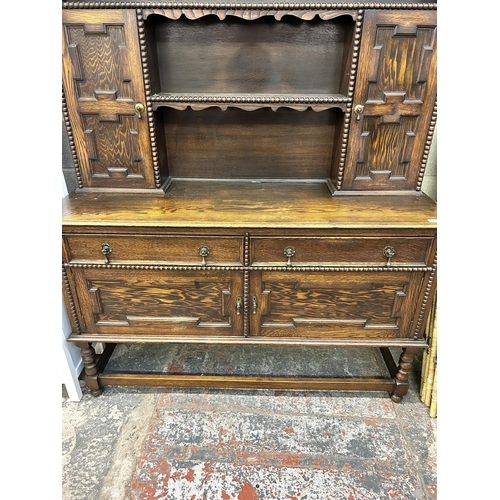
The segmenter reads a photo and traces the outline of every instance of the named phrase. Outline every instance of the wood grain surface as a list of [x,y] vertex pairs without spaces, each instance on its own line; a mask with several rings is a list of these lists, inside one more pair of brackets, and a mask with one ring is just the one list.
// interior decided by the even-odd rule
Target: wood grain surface
[[233,228],[237,229],[264,228],[417,228],[436,229],[436,203],[426,196],[387,195],[332,197],[325,183],[292,182],[288,183],[262,182],[201,181],[195,179],[174,181],[166,196],[125,193],[77,191],[63,199],[63,212],[62,221],[64,226],[131,226],[177,228]]

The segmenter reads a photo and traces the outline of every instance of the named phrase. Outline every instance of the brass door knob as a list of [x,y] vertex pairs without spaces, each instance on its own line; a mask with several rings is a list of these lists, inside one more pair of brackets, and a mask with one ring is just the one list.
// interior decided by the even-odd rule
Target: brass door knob
[[143,113],[145,109],[145,106],[141,103],[136,103],[135,105],[135,109],[137,113],[138,117],[138,119],[141,119],[142,117],[141,113]]
[[356,121],[360,121],[361,114],[362,114],[364,110],[364,106],[359,104],[354,107],[354,112],[356,115]]

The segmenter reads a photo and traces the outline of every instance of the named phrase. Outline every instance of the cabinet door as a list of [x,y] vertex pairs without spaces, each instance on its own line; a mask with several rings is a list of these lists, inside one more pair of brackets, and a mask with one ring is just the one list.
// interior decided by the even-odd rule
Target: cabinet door
[[83,185],[95,187],[155,188],[147,117],[144,111],[140,116],[135,109],[136,104],[146,104],[135,10],[63,10],[63,82],[74,143],[78,155]]
[[269,337],[361,339],[374,338],[395,338],[411,336],[410,328],[412,319],[416,310],[423,273],[419,272],[271,272],[253,272],[251,282],[251,335]]
[[415,190],[418,178],[436,97],[436,11],[383,11],[366,11],[359,58],[359,64],[353,108],[363,106],[362,112],[352,114],[346,166],[342,190]]
[[136,336],[147,335],[167,337],[176,336],[191,336],[222,337],[243,335],[243,313],[242,300],[243,280],[241,272],[225,271],[167,271],[93,268],[71,268],[70,279],[75,291],[74,295],[82,314],[80,319],[82,332],[122,336],[132,335]]

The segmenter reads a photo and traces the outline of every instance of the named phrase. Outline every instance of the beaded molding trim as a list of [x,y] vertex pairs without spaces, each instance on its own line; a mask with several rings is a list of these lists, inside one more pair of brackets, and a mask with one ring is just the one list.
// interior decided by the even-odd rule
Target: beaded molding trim
[[69,113],[67,108],[67,104],[65,96],[64,89],[62,91],[62,110],[65,126],[67,133],[70,149],[72,157],[77,180],[78,186],[79,188],[83,188],[82,174],[80,169],[78,157],[76,152],[76,148],[73,136],[73,132],[69,118]]
[[337,175],[336,190],[340,191],[342,188],[348,144],[349,133],[352,113],[352,105],[356,80],[357,69],[357,65],[359,57],[361,35],[363,20],[363,10],[359,10],[356,23],[353,46],[353,53],[351,63],[350,75],[348,87],[348,98],[349,100],[344,118],[344,122],[342,135],[340,156],[339,161],[339,167]]
[[431,289],[433,288],[434,282],[436,276],[437,262],[437,254],[436,254],[433,265],[431,269],[431,275],[430,275],[426,286],[426,290],[424,296],[421,309],[419,315],[413,339],[416,340],[424,334],[421,330],[423,323],[423,319],[430,297],[432,301],[432,299],[430,296]]
[[249,111],[261,108],[268,107],[275,111],[279,108],[286,107],[294,109],[298,111],[304,111],[309,108],[316,111],[320,111],[336,107],[345,110],[351,99],[344,96],[329,96],[295,95],[288,96],[278,95],[257,96],[245,95],[216,95],[180,94],[156,94],[151,97],[151,102],[153,102],[153,109],[164,106],[182,110],[190,107],[194,110],[200,110],[212,106],[216,106],[224,110],[230,107],[237,107]]
[[244,337],[248,337],[250,334],[250,271],[244,271],[243,282],[243,333]]
[[213,266],[187,265],[183,266],[175,265],[109,264],[96,264],[64,263],[64,267],[76,268],[119,269],[142,270],[171,271],[281,271],[320,272],[324,271],[337,272],[428,272],[433,271],[434,267],[418,266],[360,266],[356,267],[352,266],[270,266],[223,266],[211,265]]
[[155,130],[153,109],[150,101],[151,91],[151,85],[148,64],[147,65],[146,37],[144,25],[144,17],[141,9],[137,10],[137,22],[142,66],[145,92],[146,96],[146,110],[150,139],[151,150],[155,184],[156,189],[161,187],[161,179]]
[[259,10],[263,9],[282,10],[325,10],[348,9],[380,9],[429,10],[437,10],[437,4],[433,3],[335,3],[240,3],[242,4],[218,2],[214,3],[192,2],[62,2],[62,9],[108,9],[113,8],[120,9],[137,8],[197,9],[226,10],[224,9],[239,10]]
[[[250,271],[246,269],[243,273],[243,333],[244,337],[249,337],[250,333]],[[245,268],[250,267],[251,259],[251,248],[250,233],[246,232],[244,236],[244,245],[243,252],[244,250],[243,260]]]
[[78,318],[72,294],[68,276],[66,270],[67,265],[63,263],[62,271],[63,275],[63,281],[65,292],[67,297],[70,311],[68,311],[70,314],[76,329],[76,333],[81,333],[81,329]]
[[244,235],[244,256],[243,260],[245,268],[246,267],[250,267],[251,263],[250,250],[251,246],[250,237],[250,233],[246,232]]
[[434,106],[427,136],[423,153],[421,165],[418,177],[416,188],[417,191],[420,191],[421,189],[429,155],[433,137],[436,125],[437,117],[437,98],[434,105]]
[[267,104],[271,103],[282,104],[318,104],[349,103],[349,97],[328,97],[320,96],[302,97],[292,95],[287,97],[281,96],[257,97],[249,95],[234,96],[214,95],[188,95],[178,94],[180,95],[168,94],[164,95],[160,94],[156,94],[150,97],[152,102],[185,102],[214,103],[239,103],[258,104],[262,103]]

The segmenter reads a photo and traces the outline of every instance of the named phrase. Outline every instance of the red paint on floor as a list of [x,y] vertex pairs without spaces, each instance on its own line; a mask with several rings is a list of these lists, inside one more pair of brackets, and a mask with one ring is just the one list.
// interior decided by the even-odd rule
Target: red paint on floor
[[299,451],[295,452],[289,452],[285,451],[281,452],[271,452],[266,450],[262,450],[258,452],[243,452],[238,450],[235,453],[238,458],[239,459],[234,461],[234,466],[249,464],[247,463],[258,464],[261,466],[267,466],[271,465],[285,467],[300,467],[300,461],[303,457]]
[[238,495],[238,500],[258,500],[258,494],[256,488],[251,484],[247,482],[245,482],[242,486],[240,493]]
[[167,484],[170,478],[171,470],[170,463],[163,460],[161,460],[154,464],[154,469],[150,470],[149,478],[146,480],[141,479],[139,475],[135,477],[132,482],[132,488],[140,491],[140,499],[145,500],[156,497],[157,491],[160,490],[163,485]]

